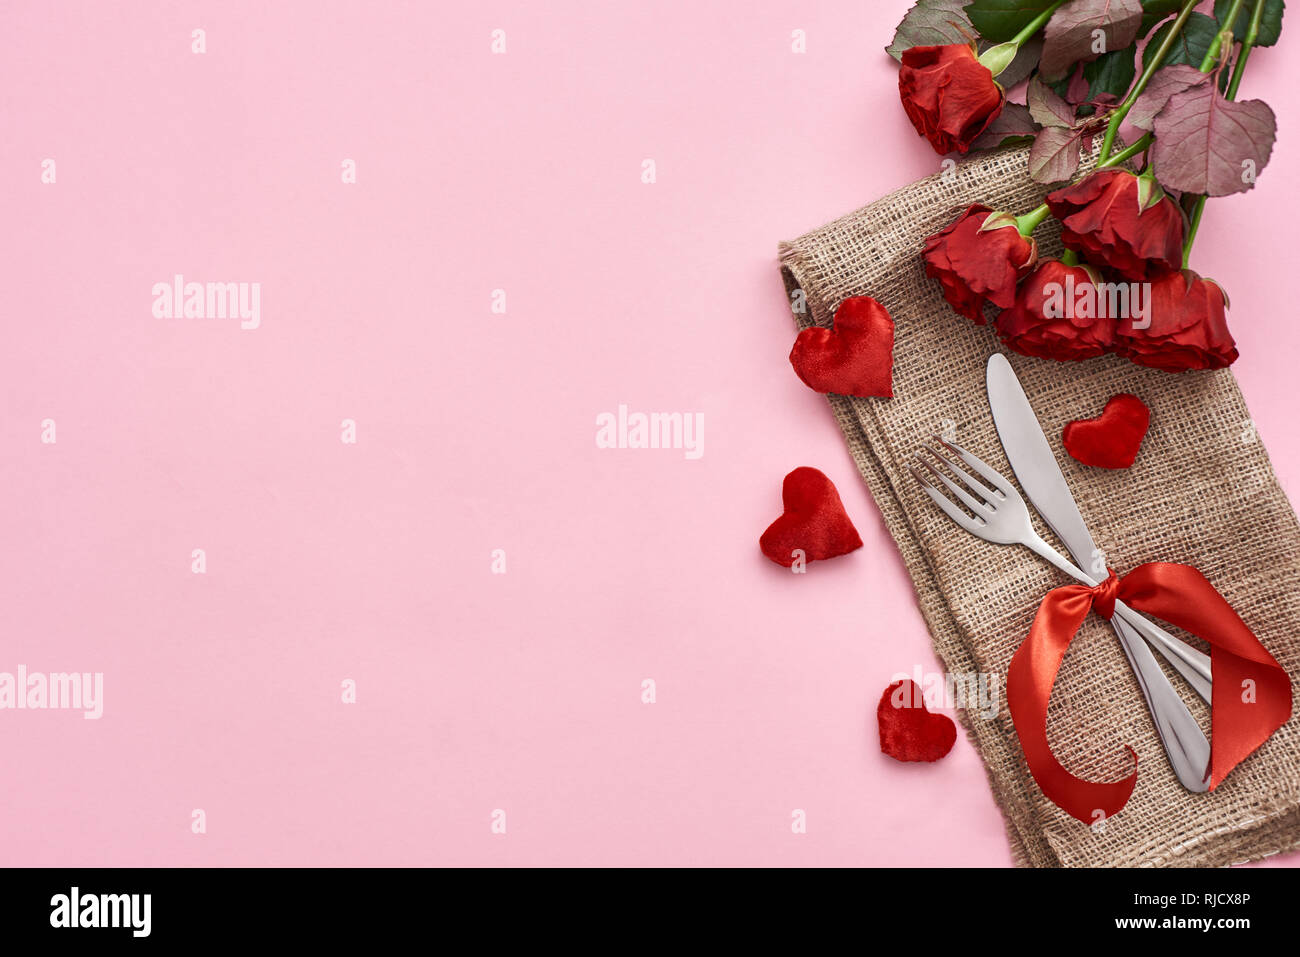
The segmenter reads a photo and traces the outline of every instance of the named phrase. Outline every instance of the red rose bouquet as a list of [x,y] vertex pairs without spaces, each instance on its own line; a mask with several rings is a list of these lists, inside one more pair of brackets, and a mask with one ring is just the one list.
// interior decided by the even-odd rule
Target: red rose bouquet
[[[947,302],[962,316],[984,325],[986,303],[998,310],[993,325],[1007,347],[1027,355],[1074,362],[1113,352],[1145,366],[1171,371],[1223,368],[1238,358],[1226,321],[1227,297],[1219,285],[1187,267],[1207,198],[1249,190],[1268,160],[1277,129],[1272,111],[1262,101],[1236,98],[1251,51],[1277,43],[1283,12],[1283,0],[1214,0],[1212,13],[1196,11],[1200,0],[918,0],[901,22],[888,51],[900,61],[899,90],[906,117],[938,153],[963,153],[1031,140],[1026,173],[1035,181],[1056,187],[1034,211],[997,211],[975,204],[926,241],[922,256],[927,274],[939,282]],[[1049,215],[1059,221],[1065,252],[1059,260],[1039,262],[1033,232]],[[1076,180],[1083,149],[1091,152],[1096,138],[1101,139],[1095,170]],[[1114,149],[1121,124],[1135,134],[1131,147]]]

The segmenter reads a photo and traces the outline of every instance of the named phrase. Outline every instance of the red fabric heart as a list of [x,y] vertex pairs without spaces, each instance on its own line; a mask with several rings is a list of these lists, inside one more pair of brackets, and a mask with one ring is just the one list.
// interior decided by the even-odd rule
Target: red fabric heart
[[844,300],[836,311],[833,329],[809,327],[798,334],[789,358],[799,378],[814,391],[861,397],[892,397],[892,353],[894,341],[894,323],[887,310],[872,297],[860,296]]
[[1064,428],[1062,438],[1065,449],[1076,460],[1086,465],[1112,469],[1128,468],[1134,463],[1142,441],[1148,429],[1150,417],[1149,409],[1141,399],[1131,394],[1124,393],[1113,396],[1108,402],[1100,415],[1092,419],[1070,421]]
[[909,762],[933,762],[947,756],[956,741],[956,724],[946,715],[931,713],[926,709],[921,688],[911,679],[903,679],[888,686],[878,704],[877,715],[882,752],[900,761]]
[[805,561],[827,559],[842,555],[861,547],[862,541],[846,513],[836,488],[828,477],[814,467],[799,467],[784,478],[782,493],[784,512],[764,531],[759,542],[763,554],[775,563],[789,568],[795,563],[795,550],[802,550]]

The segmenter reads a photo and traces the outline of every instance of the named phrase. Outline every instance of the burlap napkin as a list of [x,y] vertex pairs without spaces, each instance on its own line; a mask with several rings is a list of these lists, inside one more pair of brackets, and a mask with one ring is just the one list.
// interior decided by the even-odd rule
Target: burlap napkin
[[[919,490],[905,463],[929,432],[955,431],[956,441],[1012,477],[992,421],[984,381],[987,357],[1001,347],[991,329],[955,315],[922,269],[922,242],[973,201],[1021,213],[1039,204],[1044,191],[1027,179],[1023,147],[972,158],[779,247],[781,269],[794,304],[800,288],[808,308],[794,314],[798,325],[828,325],[843,298],[865,294],[882,301],[896,321],[893,400],[828,397],[852,454],[903,556],[938,653],[950,673],[997,673],[1000,683],[1046,589],[1066,583],[1062,575],[1021,547],[988,545],[954,525]],[[1163,560],[1194,564],[1221,591],[1294,680],[1300,675],[1300,532],[1231,372],[1166,374],[1110,356],[1081,363],[1061,363],[1010,356],[1107,564],[1121,574],[1144,561]],[[1035,866],[1224,865],[1262,857],[1300,845],[1300,717],[1295,717],[1210,793],[1190,794],[1175,779],[1130,669],[1109,626],[1092,615],[1072,645],[1059,675],[1048,723],[1053,750],[1072,772],[1096,780],[1115,780],[1130,769],[1125,743],[1139,754],[1139,779],[1129,804],[1101,829],[1084,826],[1050,803],[1030,777],[1005,702],[993,719],[965,710],[960,719],[984,761],[1018,864]],[[1060,431],[1068,420],[1095,415],[1112,394],[1134,392],[1152,408],[1151,429],[1131,470],[1112,471],[1082,466],[1060,451]],[[1172,671],[1170,675],[1204,729],[1209,710]],[[1059,239],[1051,221],[1037,231],[1044,255],[1059,254]]]

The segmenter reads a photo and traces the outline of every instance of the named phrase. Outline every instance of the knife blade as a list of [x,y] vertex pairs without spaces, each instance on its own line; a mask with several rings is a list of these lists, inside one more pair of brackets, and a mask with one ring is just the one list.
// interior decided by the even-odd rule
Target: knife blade
[[995,425],[1006,454],[1020,484],[1046,523],[1065,545],[1081,568],[1095,578],[1105,575],[1104,563],[1097,568],[1098,551],[1051,449],[1019,381],[1005,356],[997,352],[990,358],[987,370],[987,388]]
[[[1064,544],[1080,568],[1097,580],[1105,574],[1104,556],[1098,550],[1017,376],[1005,356],[996,352],[988,362],[986,384],[996,429],[1016,478],[1041,517]],[[1204,791],[1208,786],[1209,744],[1182,700],[1177,695],[1139,632],[1117,616],[1111,622],[1144,694],[1178,779],[1192,791]],[[1156,647],[1208,702],[1211,695],[1208,657],[1185,645],[1185,654],[1156,643]]]

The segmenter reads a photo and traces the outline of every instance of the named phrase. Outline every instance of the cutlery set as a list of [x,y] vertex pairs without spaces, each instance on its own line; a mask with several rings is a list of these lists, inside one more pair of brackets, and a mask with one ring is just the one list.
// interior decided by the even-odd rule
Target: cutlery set
[[[1098,578],[1084,570],[1100,555],[1022,387],[1005,356],[995,353],[988,362],[987,385],[995,426],[1012,470],[1036,511],[1069,552],[1073,562],[1055,550],[1036,532],[1028,506],[1013,484],[979,458],[955,444],[934,436],[918,449],[911,467],[912,473],[935,504],[961,528],[992,544],[1024,546],[1075,580],[1089,587],[1098,585]],[[1134,673],[1172,767],[1180,783],[1191,792],[1207,791],[1210,783],[1210,743],[1152,652],[1158,652],[1208,704],[1212,698],[1210,658],[1118,601],[1111,623]]]

